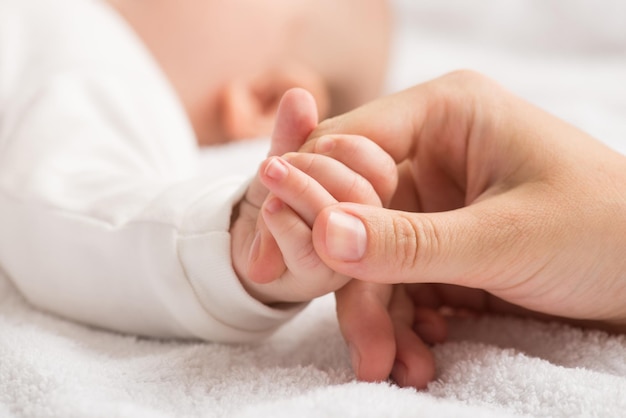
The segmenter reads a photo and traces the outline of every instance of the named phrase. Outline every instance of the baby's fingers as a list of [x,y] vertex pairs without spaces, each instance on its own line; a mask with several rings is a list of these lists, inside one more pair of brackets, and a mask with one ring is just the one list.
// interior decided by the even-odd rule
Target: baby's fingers
[[290,302],[306,301],[311,299],[336,290],[346,284],[349,279],[337,274],[327,268],[318,256],[313,246],[310,227],[288,206],[278,198],[274,196],[270,196],[262,208],[262,215],[266,225],[278,246],[283,257],[284,262],[290,274],[283,276],[269,286],[277,287],[272,293],[281,301]]
[[261,284],[271,282],[282,275],[286,269],[282,255],[278,246],[275,240],[261,216],[257,220],[256,232],[249,250],[247,269],[247,275],[251,281]]
[[[306,143],[302,149],[326,156],[340,162],[367,180],[376,191],[385,206],[387,206],[395,192],[398,182],[398,175],[396,163],[389,154],[378,145],[367,138],[357,135],[326,135]],[[338,199],[344,201],[350,200]]]
[[260,178],[263,183],[271,192],[293,208],[308,225],[312,226],[315,219],[321,210],[340,201],[348,201],[380,206],[381,202],[376,192],[368,181],[339,162],[327,157],[311,154],[287,154],[285,158],[273,157],[267,160],[261,165]]
[[[274,129],[271,138],[271,146],[267,156],[279,155],[296,150],[301,147],[307,137],[317,124],[318,116],[316,103],[312,95],[303,89],[296,88],[290,90],[285,93],[278,107]],[[247,276],[256,283],[268,283],[281,275],[285,270],[282,257],[272,236],[267,232],[263,222],[258,222],[256,228],[256,235],[251,245],[247,266]],[[259,176],[255,176],[247,190],[244,203],[257,209],[261,207],[269,192],[262,183]]]
[[287,162],[283,159],[279,157],[272,157],[263,162],[259,171],[259,176],[264,185],[273,193],[293,209],[306,223],[310,227],[313,223],[317,215],[324,207],[337,203],[337,201],[326,189],[315,180]]

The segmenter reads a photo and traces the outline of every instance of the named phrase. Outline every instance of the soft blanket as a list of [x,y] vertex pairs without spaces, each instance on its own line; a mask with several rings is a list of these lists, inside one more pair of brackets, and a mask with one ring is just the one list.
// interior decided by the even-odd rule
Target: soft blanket
[[[433,348],[438,363],[437,380],[425,390],[400,389],[387,382],[372,384],[355,382],[348,356],[336,322],[332,295],[315,301],[299,316],[266,341],[251,345],[227,345],[210,343],[148,340],[89,328],[49,316],[30,307],[5,277],[0,274],[0,417],[196,417],[317,416],[342,417],[479,416],[623,416],[626,412],[626,337],[559,324],[507,317],[486,317],[454,321],[449,341]],[[626,152],[626,11],[620,1],[529,1],[497,0],[411,1],[397,3],[399,22],[388,89],[394,90],[457,68],[474,68],[490,75],[518,93],[583,128],[618,149]],[[267,142],[262,141],[211,150],[206,170],[249,169],[262,157]]]

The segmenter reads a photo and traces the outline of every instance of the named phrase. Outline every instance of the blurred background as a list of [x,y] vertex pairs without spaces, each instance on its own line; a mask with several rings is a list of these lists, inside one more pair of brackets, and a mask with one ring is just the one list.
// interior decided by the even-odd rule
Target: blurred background
[[[626,0],[391,0],[395,18],[394,36],[385,91],[389,93],[439,76],[458,69],[472,69],[486,74],[517,94],[586,131],[626,155]],[[206,170],[214,170],[216,175],[223,175],[225,169],[231,169],[240,175],[242,169],[254,174],[258,161],[263,160],[267,147],[266,140],[230,144],[204,154],[214,163],[206,164]],[[246,153],[236,152],[236,164],[225,164],[231,151],[246,149]]]
[[617,0],[393,0],[396,21],[395,38],[386,91],[394,91],[461,68],[476,70],[492,77],[514,92],[585,130],[615,148],[626,154],[626,2]]

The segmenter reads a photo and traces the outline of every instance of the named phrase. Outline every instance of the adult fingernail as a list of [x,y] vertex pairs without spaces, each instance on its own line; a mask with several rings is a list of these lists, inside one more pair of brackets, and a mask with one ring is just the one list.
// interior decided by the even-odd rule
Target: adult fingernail
[[349,349],[352,366],[354,372],[358,379],[359,374],[360,364],[360,354],[357,348],[351,343],[348,344]]
[[407,369],[403,362],[395,361],[394,365],[392,369],[391,374],[394,380],[399,386],[404,387],[406,386],[407,376]]
[[261,233],[262,232],[258,231],[255,236],[253,240],[251,245],[250,250],[248,261],[250,263],[254,262],[258,257],[260,250],[261,237]]
[[367,238],[365,226],[360,219],[341,211],[332,211],[329,215],[327,224],[326,235],[326,245],[329,255],[334,258],[344,261],[357,261],[361,259],[365,253],[367,242]]
[[268,163],[265,169],[265,174],[272,179],[277,180],[281,180],[286,177],[288,173],[288,169],[284,162],[279,158],[273,156]]

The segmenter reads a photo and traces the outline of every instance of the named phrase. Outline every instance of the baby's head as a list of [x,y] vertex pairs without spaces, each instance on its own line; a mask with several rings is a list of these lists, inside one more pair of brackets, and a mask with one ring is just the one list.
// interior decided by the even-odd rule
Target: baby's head
[[268,134],[271,129],[277,104],[284,91],[296,86],[308,89],[316,97],[322,116],[343,112],[376,96],[380,91],[384,79],[389,40],[390,18],[386,0],[108,0],[128,20],[152,52],[177,91],[187,111],[201,145]]

